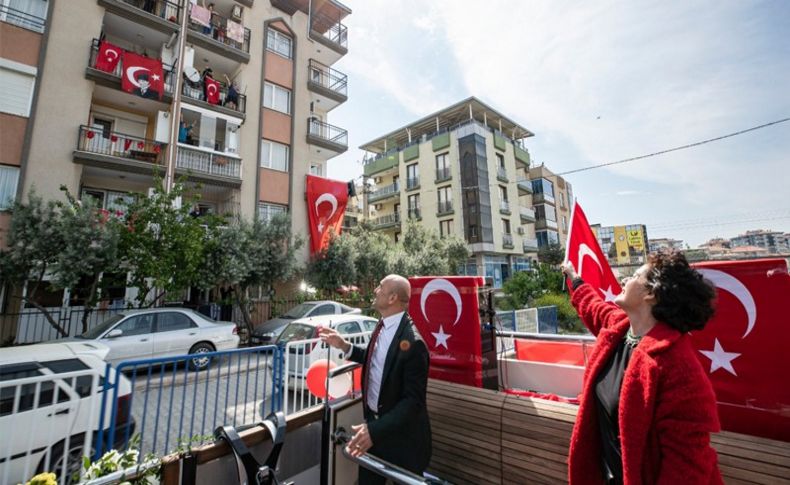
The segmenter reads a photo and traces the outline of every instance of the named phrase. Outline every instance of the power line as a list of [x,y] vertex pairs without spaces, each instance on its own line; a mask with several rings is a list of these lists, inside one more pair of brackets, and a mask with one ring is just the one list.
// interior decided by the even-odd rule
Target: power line
[[660,155],[672,152],[686,149],[706,144],[747,133],[775,125],[790,121],[789,117],[735,132],[720,136],[680,146],[655,152],[648,154],[611,162],[604,163],[558,173],[555,175],[561,176],[614,165],[635,161]]
[[652,231],[665,233],[674,230],[694,231],[694,230],[734,224],[740,224],[758,222],[763,222],[781,220],[790,219],[790,215],[782,216],[767,218],[763,218],[740,220],[724,222],[718,222],[706,224],[702,224],[682,226],[667,226],[656,228],[647,227]]
[[790,208],[781,208],[777,209],[739,213],[733,214],[681,220],[671,220],[662,222],[648,223],[644,224],[652,228],[676,227],[680,226],[717,223],[725,217],[727,222],[740,222],[745,219],[764,218],[781,216],[786,217],[790,216]]

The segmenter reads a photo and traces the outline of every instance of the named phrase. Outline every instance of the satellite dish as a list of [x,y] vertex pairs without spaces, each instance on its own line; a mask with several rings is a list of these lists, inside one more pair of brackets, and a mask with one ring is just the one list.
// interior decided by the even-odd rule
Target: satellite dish
[[184,69],[184,74],[189,81],[196,83],[200,81],[200,75],[197,69],[196,69],[192,66],[186,66]]

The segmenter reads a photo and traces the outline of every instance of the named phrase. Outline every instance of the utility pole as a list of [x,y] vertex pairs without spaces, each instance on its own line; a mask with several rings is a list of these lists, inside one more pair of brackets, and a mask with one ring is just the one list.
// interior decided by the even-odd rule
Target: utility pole
[[368,221],[369,215],[369,207],[368,196],[370,192],[368,183],[369,177],[363,174],[363,217],[363,221]]
[[189,0],[181,0],[181,13],[176,62],[173,73],[175,77],[173,97],[173,101],[171,108],[169,140],[166,161],[165,189],[166,193],[170,193],[174,183],[178,146],[177,146],[179,130],[181,96],[182,92],[184,59],[186,47],[187,27],[187,18],[189,14],[189,8],[190,4]]

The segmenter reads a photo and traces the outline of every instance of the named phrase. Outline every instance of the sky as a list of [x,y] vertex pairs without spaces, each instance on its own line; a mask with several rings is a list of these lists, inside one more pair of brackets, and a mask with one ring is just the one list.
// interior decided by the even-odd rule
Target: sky
[[[362,174],[362,144],[473,95],[536,134],[526,141],[532,160],[557,173],[646,154],[715,137],[790,117],[790,2],[730,0],[685,2],[520,0],[343,0],[354,12],[343,21],[348,27],[349,53],[333,67],[349,75],[349,100],[329,114],[328,121],[349,131],[349,151],[329,161],[328,176],[347,181]],[[763,129],[702,146],[629,163],[567,175],[579,203],[592,223],[607,225],[646,224],[649,237],[680,238],[693,247],[714,237],[733,237],[753,228],[790,232],[790,121]]]

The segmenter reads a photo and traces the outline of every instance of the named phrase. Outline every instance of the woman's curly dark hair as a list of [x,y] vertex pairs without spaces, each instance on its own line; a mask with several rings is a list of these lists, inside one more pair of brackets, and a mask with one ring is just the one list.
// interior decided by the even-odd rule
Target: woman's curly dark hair
[[656,303],[652,309],[652,315],[658,320],[666,323],[683,333],[693,330],[701,330],[714,313],[715,289],[711,283],[704,279],[700,273],[690,267],[683,254],[674,250],[662,250],[649,254],[648,261],[653,269],[647,273],[648,288],[656,297]]

